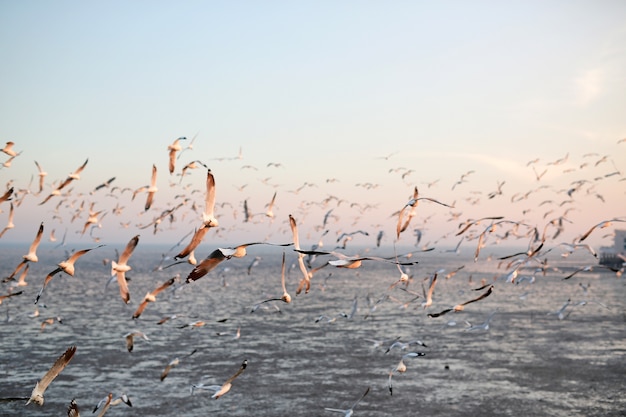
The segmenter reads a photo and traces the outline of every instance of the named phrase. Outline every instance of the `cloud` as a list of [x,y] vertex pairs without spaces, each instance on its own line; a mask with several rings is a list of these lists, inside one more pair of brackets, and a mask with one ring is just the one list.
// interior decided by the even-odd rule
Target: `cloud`
[[575,80],[576,95],[575,104],[581,107],[585,107],[593,102],[603,93],[604,89],[603,87],[605,83],[605,75],[603,69],[596,69],[588,70],[578,77]]

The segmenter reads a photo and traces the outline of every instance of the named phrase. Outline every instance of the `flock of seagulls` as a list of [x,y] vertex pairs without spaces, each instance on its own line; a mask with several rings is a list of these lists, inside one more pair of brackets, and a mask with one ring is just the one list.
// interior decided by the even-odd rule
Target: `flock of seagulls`
[[[213,248],[202,260],[196,259],[195,251],[209,245],[209,232],[221,233],[222,223],[219,213],[232,203],[220,200],[213,169],[200,160],[193,160],[183,166],[177,175],[177,163],[185,151],[192,151],[195,137],[183,148],[187,137],[179,137],[167,147],[167,165],[170,176],[180,175],[180,181],[169,184],[184,191],[183,196],[164,209],[155,205],[158,190],[157,163],[152,163],[150,185],[132,189],[113,186],[116,176],[99,184],[88,194],[77,195],[70,186],[80,180],[89,163],[89,158],[65,178],[51,184],[46,182],[49,176],[38,161],[34,161],[38,181],[35,189],[21,188],[11,180],[0,199],[0,210],[8,209],[6,226],[0,233],[0,242],[9,238],[17,227],[15,213],[26,196],[46,195],[37,205],[45,205],[57,201],[52,218],[42,219],[28,251],[3,281],[8,287],[0,297],[0,304],[10,302],[13,297],[24,296],[28,283],[29,265],[40,262],[37,253],[46,229],[56,223],[54,216],[70,213],[73,220],[88,215],[82,227],[76,229],[77,235],[99,241],[92,233],[103,226],[105,215],[116,216],[123,211],[118,202],[117,210],[95,209],[100,203],[95,194],[107,192],[118,200],[125,190],[132,194],[131,202],[138,195],[145,193],[144,213],[154,214],[152,222],[134,225],[138,231],[152,228],[153,235],[159,233],[168,221],[170,226],[192,212],[194,229],[173,247],[156,270],[163,271],[178,265],[182,272],[162,282],[142,298],[131,317],[136,322],[159,294],[169,289],[202,284],[197,281],[228,264],[228,260],[247,257],[249,247],[262,245],[282,250],[280,288],[276,279],[276,296],[264,297],[250,309],[250,314],[277,303],[293,305],[295,297],[305,297],[318,286],[323,291],[322,280],[315,280],[321,271],[366,269],[369,262],[388,266],[400,276],[385,283],[380,298],[369,303],[370,315],[382,303],[395,302],[397,294],[409,294],[410,300],[400,303],[404,309],[414,306],[417,313],[443,304],[438,301],[437,283],[454,277],[465,265],[450,271],[442,269],[419,276],[413,272],[420,262],[420,254],[437,250],[457,256],[462,243],[473,246],[474,262],[480,261],[483,249],[491,242],[494,246],[508,239],[522,240],[527,250],[498,258],[505,270],[501,275],[474,288],[470,275],[470,290],[478,296],[464,298],[437,312],[424,313],[429,320],[448,314],[460,313],[495,294],[498,286],[519,283],[525,273],[532,272],[532,279],[550,269],[549,253],[561,251],[560,257],[565,258],[574,252],[585,251],[597,261],[598,253],[586,240],[600,230],[614,230],[620,223],[626,223],[626,216],[609,218],[588,226],[570,242],[554,241],[571,222],[566,211],[542,224],[501,215],[464,218],[459,211],[465,205],[477,205],[480,197],[471,197],[462,202],[443,202],[438,198],[420,196],[418,186],[412,186],[409,197],[397,196],[399,210],[390,214],[388,222],[360,228],[350,219],[341,219],[334,210],[350,204],[335,196],[330,196],[320,205],[326,211],[319,224],[310,229],[321,238],[309,249],[303,247],[296,217],[291,213],[282,217],[278,212],[280,202],[278,190],[274,190],[261,215],[250,213],[247,199],[243,199],[244,217],[242,223],[254,221],[280,224],[283,234],[290,236],[289,242],[271,241],[268,237],[234,246]],[[456,224],[444,238],[460,238],[453,250],[438,248],[438,240],[432,241],[409,253],[398,255],[395,246],[404,239],[404,234],[413,224],[417,247],[427,232],[427,221],[420,217],[421,200],[438,216],[449,216]],[[116,282],[124,306],[136,301],[130,294],[134,289],[128,274],[132,269],[132,257],[139,245],[141,233],[137,233],[130,239],[121,253],[110,261],[110,282]],[[402,356],[389,372],[387,386],[393,396],[392,376],[407,372],[406,360],[426,356],[424,352],[408,350],[415,346],[428,347],[418,339],[403,342],[397,338],[375,342],[375,346],[386,347],[386,354],[400,349]],[[73,251],[42,279],[41,287],[33,301],[36,306],[45,298],[44,291],[57,274],[77,275],[76,265],[80,258],[107,245],[100,244]],[[73,345],[63,353],[35,386],[26,404],[44,405],[44,392],[76,355],[77,347]],[[211,398],[218,399],[231,391],[234,382],[248,368],[248,360],[243,360],[238,370],[221,385],[193,384],[190,391],[207,390],[213,392]],[[571,161],[568,154],[539,168],[539,159],[528,162],[538,183],[548,172]],[[314,321],[319,324],[330,324],[342,319],[354,320],[358,313],[358,297],[354,296],[351,311],[333,316],[322,314]],[[122,403],[133,407],[127,394],[116,396],[110,393],[93,409],[103,416],[111,406]],[[301,275],[293,298],[288,290],[286,252],[297,259],[291,267]],[[387,235],[394,236],[394,255],[389,257],[370,255],[369,250],[379,247]],[[134,352],[137,340],[152,341],[144,332],[135,329],[124,334],[127,352]],[[196,181],[191,170],[205,168],[204,188],[191,191],[181,185],[184,180]],[[3,166],[9,170],[17,157],[24,158],[14,142],[7,142],[1,152],[10,157]],[[368,388],[348,409],[324,407],[325,411],[351,415],[373,388]],[[332,242],[344,244],[328,250],[322,250],[333,221],[341,223]],[[467,331],[489,331],[495,310],[481,324],[473,324],[466,319]],[[450,188],[456,192],[470,184],[475,169],[463,174]],[[195,350],[184,356],[178,356],[168,362],[160,377],[162,382],[174,367],[193,354]],[[497,181],[497,189],[485,194],[487,201],[506,197],[505,181]],[[616,167],[616,172],[607,172],[599,181],[613,181],[620,186],[626,178]],[[563,281],[592,270],[595,265],[583,265],[562,275]],[[566,320],[573,302],[569,299],[559,308],[549,313]],[[579,194],[587,180],[559,193],[571,198]],[[68,416],[79,416],[79,407],[75,399],[69,399]],[[389,174],[400,172],[403,183],[415,171],[404,168],[392,169]],[[206,320],[197,320],[178,327],[198,328],[207,324]],[[310,214],[300,211],[298,217],[301,223],[310,226]],[[249,275],[264,258],[255,257],[247,268]],[[61,318],[46,318],[41,325],[42,332],[46,325],[61,322]],[[193,196],[196,192],[202,196],[203,209],[198,208]],[[439,180],[427,182],[429,191],[435,193]],[[623,265],[610,269],[615,275],[622,276]],[[265,168],[284,168],[283,163],[271,162]],[[392,153],[378,158],[390,162],[398,153]],[[368,190],[376,189],[378,184],[356,184]],[[605,156],[597,160],[595,168],[611,160]],[[293,194],[298,195],[313,184],[306,183]],[[527,199],[515,194],[509,204]],[[587,193],[597,192],[594,184],[588,184]],[[355,202],[350,205],[364,211],[370,210]],[[274,187],[267,178],[259,181],[265,186]],[[172,315],[162,319],[159,324],[178,317]],[[241,335],[239,327],[232,339],[238,340]],[[421,286],[421,292],[413,290],[415,281]],[[173,263],[163,266],[165,259],[172,259]],[[241,151],[233,160],[244,159]],[[550,237],[546,231],[555,229],[555,234]],[[327,184],[340,181],[333,177]],[[365,252],[356,250],[369,245]],[[336,207],[327,209],[333,201]]]

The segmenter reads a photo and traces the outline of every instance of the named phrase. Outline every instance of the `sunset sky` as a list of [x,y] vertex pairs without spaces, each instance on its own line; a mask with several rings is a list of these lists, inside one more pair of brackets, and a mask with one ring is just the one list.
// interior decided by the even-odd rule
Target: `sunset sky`
[[[325,213],[333,209],[325,242],[331,249],[340,233],[367,229],[370,237],[355,236],[353,242],[371,246],[378,231],[384,231],[386,245],[395,240],[395,212],[403,207],[417,185],[421,195],[455,206],[454,210],[426,201],[420,202],[415,219],[399,240],[413,245],[415,227],[423,231],[422,244],[455,245],[459,223],[485,216],[502,216],[543,229],[550,220],[566,215],[565,231],[554,243],[572,240],[600,221],[626,216],[626,140],[626,66],[626,1],[425,2],[321,1],[317,2],[141,1],[126,2],[2,1],[0,5],[0,146],[11,140],[19,156],[0,170],[0,182],[30,191],[15,210],[15,228],[4,233],[0,243],[31,241],[41,221],[60,238],[65,230],[76,245],[125,242],[139,232],[144,242],[175,243],[200,224],[206,169],[196,169],[180,180],[181,167],[196,159],[210,166],[216,180],[220,229],[206,238],[205,245],[263,240],[290,241],[288,214],[293,214],[302,225],[302,241],[309,245],[319,240]],[[176,221],[156,233],[139,227],[182,200],[181,194],[191,199],[177,212]],[[149,183],[153,163],[158,167],[158,188],[153,208],[144,213],[145,192],[132,201],[125,187],[134,190]],[[39,205],[54,186],[90,158],[70,194]],[[183,135],[194,145],[178,159],[174,176],[167,171],[167,146]],[[90,204],[107,213],[98,229],[80,236]],[[260,214],[243,223],[244,200],[253,214],[262,213],[275,191],[277,195],[274,221]],[[610,233],[625,222],[590,235],[589,242],[597,246],[611,243]],[[47,173],[44,192],[39,195],[36,160]],[[105,189],[89,194],[99,184],[115,176],[113,196]],[[0,228],[8,222],[9,202],[0,203]],[[85,208],[72,223],[72,217],[83,200]],[[502,193],[489,197],[503,181]],[[520,237],[514,243],[524,247],[528,240]],[[191,211],[193,201],[201,211]]]

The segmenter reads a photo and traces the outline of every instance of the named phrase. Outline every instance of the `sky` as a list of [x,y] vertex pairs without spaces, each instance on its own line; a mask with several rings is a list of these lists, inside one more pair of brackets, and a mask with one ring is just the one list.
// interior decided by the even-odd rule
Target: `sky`
[[[370,236],[354,235],[353,243],[371,245],[379,230],[384,232],[383,244],[418,242],[414,229],[422,231],[421,245],[456,245],[458,226],[469,219],[495,215],[543,229],[550,220],[565,217],[565,230],[553,243],[571,241],[602,220],[626,217],[626,141],[626,58],[626,3],[622,1],[567,1],[506,2],[330,1],[302,2],[276,1],[121,1],[99,2],[59,1],[0,1],[0,145],[12,140],[19,155],[0,171],[0,182],[16,188],[14,228],[6,231],[0,243],[30,242],[40,224],[80,246],[123,243],[139,232],[146,243],[175,244],[201,223],[206,169],[191,170],[181,179],[181,167],[195,159],[204,162],[215,176],[220,227],[205,239],[205,245],[259,241],[290,241],[288,214],[298,219],[304,244],[317,243],[326,228],[325,245],[330,249],[341,234],[364,229]],[[395,213],[411,198],[415,186],[423,196],[454,206],[453,210],[422,199],[410,227],[397,238]],[[153,164],[158,168],[158,189],[152,209],[144,211],[145,192],[131,200],[131,191],[149,183]],[[88,164],[65,195],[40,204],[51,189],[88,159]],[[157,232],[142,227],[187,197],[172,223],[161,224]],[[168,146],[179,136],[183,147],[174,175],[168,172]],[[81,235],[91,203],[106,214],[97,227]],[[598,246],[608,244],[619,223],[592,234],[587,241]],[[505,224],[500,240],[493,236],[488,243],[528,245],[527,236],[504,238]],[[36,160],[46,172],[44,192],[38,193]],[[275,191],[277,195],[273,221],[263,214]],[[0,203],[0,228],[8,221],[9,202]],[[109,188],[89,193],[110,177],[115,177]],[[243,218],[243,201],[254,215],[247,223]],[[473,227],[474,237],[487,225]],[[326,226],[323,217],[332,209]],[[0,154],[5,166],[9,155]]]

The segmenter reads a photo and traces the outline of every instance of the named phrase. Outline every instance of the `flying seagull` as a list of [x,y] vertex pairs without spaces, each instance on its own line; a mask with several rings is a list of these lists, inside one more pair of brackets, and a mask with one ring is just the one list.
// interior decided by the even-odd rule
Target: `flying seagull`
[[350,408],[348,409],[325,408],[326,411],[330,411],[334,412],[343,413],[345,417],[349,417],[353,415],[354,411],[354,409],[365,396],[369,393],[370,389],[370,387],[369,386],[366,390],[358,400],[354,402]]
[[50,384],[59,374],[63,370],[73,357],[76,351],[76,346],[72,346],[65,351],[55,362],[53,366],[48,371],[39,382],[37,382],[26,405],[33,402],[41,406],[44,404],[44,392]]
[[125,273],[131,269],[127,262],[138,243],[139,239],[139,235],[135,235],[128,243],[121,255],[119,256],[118,261],[112,261],[111,275],[116,275],[121,297],[125,304],[128,304],[130,300],[130,296],[125,274]]
[[156,302],[156,296],[161,292],[172,285],[179,279],[179,275],[173,277],[152,291],[147,293],[140,304],[137,309],[134,313],[132,317],[134,319],[138,318],[143,312],[149,302]]
[[79,258],[88,252],[92,250],[104,246],[100,244],[98,247],[85,249],[75,252],[66,260],[59,263],[57,268],[49,273],[46,277],[43,285],[36,298],[35,303],[36,305],[39,300],[45,288],[53,277],[60,272],[64,272],[70,276],[74,276],[75,270],[74,264],[77,260]]

